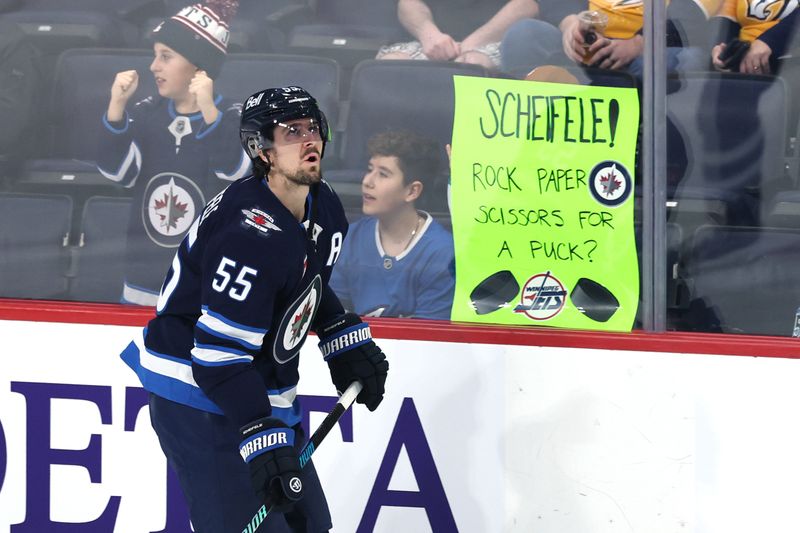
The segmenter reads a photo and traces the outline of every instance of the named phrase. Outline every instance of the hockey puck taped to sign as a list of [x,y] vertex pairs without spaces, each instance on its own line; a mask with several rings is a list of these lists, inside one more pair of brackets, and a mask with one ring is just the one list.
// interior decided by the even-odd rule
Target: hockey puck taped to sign
[[513,274],[508,270],[503,270],[495,273],[489,276],[482,281],[474,288],[470,294],[471,304],[477,315],[488,314],[508,305],[518,294],[520,287]]
[[598,322],[605,322],[610,319],[619,307],[619,302],[615,296],[607,288],[593,280],[586,278],[580,278],[573,289],[570,294],[570,299],[577,309],[579,311],[591,319]]

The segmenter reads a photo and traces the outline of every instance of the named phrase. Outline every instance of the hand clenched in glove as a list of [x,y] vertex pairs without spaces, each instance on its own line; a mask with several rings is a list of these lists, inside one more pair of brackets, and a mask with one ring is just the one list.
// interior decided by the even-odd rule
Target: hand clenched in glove
[[275,512],[284,512],[290,510],[293,504],[303,497],[303,486],[300,463],[294,445],[294,431],[280,420],[272,417],[266,417],[255,421],[241,428],[242,440],[240,447],[240,454],[250,468],[252,486],[260,501],[270,504]]
[[370,411],[374,411],[383,399],[385,383],[389,366],[386,356],[372,340],[368,324],[364,323],[355,313],[346,313],[316,329],[320,340],[319,347],[328,363],[333,383],[341,395],[353,381],[361,381],[363,388],[356,401],[365,405]]

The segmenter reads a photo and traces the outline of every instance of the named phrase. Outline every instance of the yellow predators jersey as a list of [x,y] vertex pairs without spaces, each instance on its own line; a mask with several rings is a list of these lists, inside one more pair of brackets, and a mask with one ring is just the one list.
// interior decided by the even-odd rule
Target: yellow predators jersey
[[[620,38],[625,39],[633,37],[643,26],[644,12],[644,0],[589,0],[589,9],[600,11],[608,16],[608,25],[603,34],[610,38]],[[691,0],[709,17],[716,13],[723,0]]]
[[720,9],[718,14],[735,21],[741,26],[739,38],[748,41],[753,41],[783,18],[798,8],[798,0],[724,0],[723,5]]

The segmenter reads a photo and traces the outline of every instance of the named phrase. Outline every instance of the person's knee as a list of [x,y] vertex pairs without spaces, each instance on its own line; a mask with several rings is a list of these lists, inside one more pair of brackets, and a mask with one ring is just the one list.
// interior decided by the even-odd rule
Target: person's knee
[[687,47],[678,49],[668,48],[668,68],[679,72],[708,70],[710,64],[710,60],[707,53],[701,48],[697,47]]
[[504,46],[524,46],[529,47],[533,44],[537,44],[541,43],[542,39],[554,33],[553,30],[559,31],[550,24],[541,20],[535,19],[524,19],[516,22],[511,25],[503,36],[502,42]]
[[489,56],[479,51],[467,51],[456,58],[455,61],[465,63],[476,64],[488,69],[494,68],[495,66]]
[[381,60],[407,60],[412,59],[410,55],[402,52],[390,52],[375,58]]

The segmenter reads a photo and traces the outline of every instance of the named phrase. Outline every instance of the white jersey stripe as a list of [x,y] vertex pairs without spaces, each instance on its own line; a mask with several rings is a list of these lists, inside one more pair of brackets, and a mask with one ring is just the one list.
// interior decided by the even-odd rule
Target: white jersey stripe
[[[98,166],[97,169],[102,175],[108,179],[118,183],[122,181],[127,174],[132,164],[135,164],[135,177],[137,177],[141,168],[141,161],[142,157],[138,145],[134,142],[132,142],[126,155],[120,167],[116,173],[111,173],[104,170]],[[135,179],[129,184],[125,187],[131,187],[135,181]]]
[[224,338],[229,338],[238,342],[247,348],[257,350],[261,346],[266,330],[260,330],[240,325],[227,320],[203,307],[202,314],[198,320],[197,325],[211,334]]
[[139,350],[140,363],[142,367],[157,374],[175,379],[195,387],[199,387],[193,377],[191,366],[188,361],[184,362],[178,362],[177,360],[164,358],[150,352],[144,347],[143,340],[139,336],[134,340]]
[[268,391],[270,404],[274,407],[279,408],[290,408],[292,406],[297,394],[297,389],[296,386],[282,392],[274,391]]
[[205,363],[213,365],[240,363],[247,363],[252,362],[253,356],[243,354],[239,354],[217,349],[195,347],[191,351],[193,359],[197,360],[200,365]]
[[229,181],[235,181],[242,178],[248,174],[250,170],[250,159],[242,149],[239,165],[235,171],[231,174],[226,174],[220,171],[215,171],[216,177],[222,180]]
[[130,303],[145,306],[156,306],[158,301],[159,296],[158,295],[132,286],[125,283],[123,287],[123,299],[124,303]]

